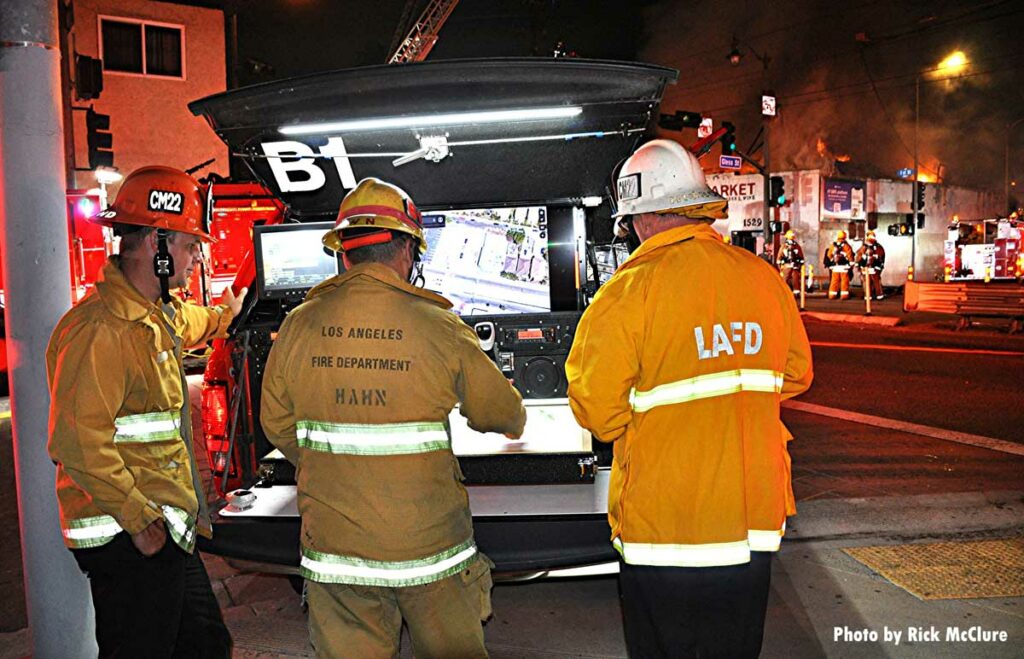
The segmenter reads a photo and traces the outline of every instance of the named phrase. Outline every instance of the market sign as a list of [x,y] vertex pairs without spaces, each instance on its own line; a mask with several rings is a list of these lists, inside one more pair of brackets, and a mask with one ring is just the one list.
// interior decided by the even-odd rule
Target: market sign
[[865,181],[859,181],[831,179],[825,178],[822,199],[822,213],[833,218],[857,220],[866,219],[864,204],[865,200]]
[[728,231],[764,231],[764,177],[758,174],[737,175],[733,174],[711,174],[706,177],[709,187],[728,201]]

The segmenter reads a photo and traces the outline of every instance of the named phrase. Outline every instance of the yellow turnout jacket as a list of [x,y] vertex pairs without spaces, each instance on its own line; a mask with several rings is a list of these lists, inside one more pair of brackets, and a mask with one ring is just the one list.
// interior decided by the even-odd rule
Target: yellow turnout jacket
[[448,416],[456,403],[473,430],[520,434],[526,421],[520,396],[481,349],[474,332],[450,311],[451,303],[438,295],[411,286],[386,265],[361,264],[311,290],[305,302],[287,316],[270,355],[263,384],[261,421],[268,438],[297,468],[298,503],[301,516],[302,574],[315,582],[397,587],[431,583],[458,572],[477,560],[470,511],[458,464],[451,450]]
[[697,567],[748,563],[751,550],[777,551],[787,515],[795,514],[787,443],[792,437],[779,418],[780,401],[806,391],[812,380],[810,347],[793,296],[772,266],[742,249],[725,244],[708,224],[677,227],[646,239],[598,293],[582,317],[567,364],[570,404],[578,421],[600,440],[615,443],[609,496],[609,515],[613,542],[628,564]]
[[207,308],[174,300],[167,307],[144,299],[122,274],[117,255],[108,261],[94,290],[60,320],[51,337],[46,356],[51,402],[48,451],[57,468],[56,487],[65,544],[70,548],[90,548],[107,544],[122,530],[134,535],[162,517],[173,540],[188,552],[194,548],[196,527],[206,536],[211,532],[192,450],[189,407],[181,351],[224,333],[233,315],[226,306]]

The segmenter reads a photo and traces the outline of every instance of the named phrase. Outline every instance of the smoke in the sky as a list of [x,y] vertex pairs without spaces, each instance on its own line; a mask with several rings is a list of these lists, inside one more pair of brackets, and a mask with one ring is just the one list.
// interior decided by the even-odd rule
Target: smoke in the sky
[[[760,97],[764,88],[776,92],[780,114],[770,124],[771,169],[817,168],[840,174],[896,178],[898,169],[913,167],[915,72],[935,68],[946,55],[959,49],[970,62],[955,79],[933,80],[931,75],[921,75],[918,144],[920,170],[926,177],[980,187],[1002,188],[1006,125],[1024,112],[1024,56],[1017,45],[1024,23],[1024,9],[1012,2],[825,2],[806,0],[783,2],[725,0],[698,4],[662,1],[645,10],[646,38],[638,59],[680,69],[679,83],[667,91],[662,111],[695,110],[738,125],[738,147],[745,150],[761,126]],[[743,58],[735,67],[727,60],[734,38]]]

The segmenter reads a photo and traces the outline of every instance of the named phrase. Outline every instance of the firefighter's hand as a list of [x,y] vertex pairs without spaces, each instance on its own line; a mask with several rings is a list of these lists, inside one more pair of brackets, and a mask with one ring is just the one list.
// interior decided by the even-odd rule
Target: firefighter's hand
[[236,297],[230,286],[224,289],[222,301],[228,306],[234,316],[236,316],[240,313],[243,302],[248,290],[248,287],[243,287]]
[[522,433],[504,433],[504,435],[507,439],[512,440],[517,440],[521,438],[522,437]]
[[131,536],[133,544],[145,557],[151,557],[160,551],[164,546],[167,540],[167,532],[162,519],[158,519],[153,522],[142,531]]

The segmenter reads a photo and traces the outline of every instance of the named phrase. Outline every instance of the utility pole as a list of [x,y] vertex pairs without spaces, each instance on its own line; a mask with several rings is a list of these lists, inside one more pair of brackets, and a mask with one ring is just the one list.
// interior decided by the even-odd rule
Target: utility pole
[[919,183],[919,165],[918,144],[920,97],[920,72],[915,77],[915,114],[913,148],[913,180],[911,194],[912,224],[915,228],[911,236],[911,252],[910,267],[911,279],[916,272],[917,215],[919,211],[917,204],[917,187]]
[[1004,167],[1004,195],[1003,212],[1009,214],[1011,211],[1009,201],[1010,178],[1009,173],[1011,133],[1012,129],[1024,121],[1024,117],[1021,117],[1016,120],[1008,124],[1006,128],[1006,137]]
[[12,423],[22,556],[33,657],[95,657],[93,616],[88,583],[62,542],[55,492],[55,471],[46,449],[49,409],[45,354],[48,337],[71,301],[68,227],[65,194],[64,128],[62,120],[61,59],[57,1],[51,0],[3,0],[0,4],[0,142],[0,242],[5,288],[6,335],[12,396]]

